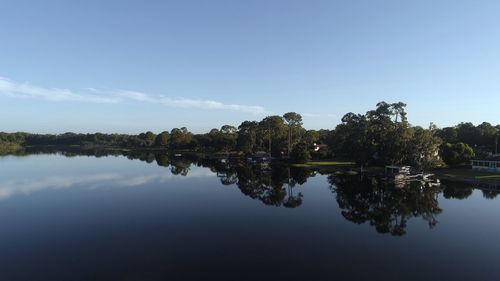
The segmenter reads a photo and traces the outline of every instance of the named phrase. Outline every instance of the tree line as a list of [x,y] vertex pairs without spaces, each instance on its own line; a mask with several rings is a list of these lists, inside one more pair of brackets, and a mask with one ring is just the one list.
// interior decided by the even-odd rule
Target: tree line
[[406,104],[400,102],[391,104],[379,102],[374,110],[370,110],[365,115],[350,113],[343,116],[342,121],[334,130],[330,131],[329,146],[336,155],[355,160],[358,164],[365,165],[404,164],[422,168],[431,168],[445,164],[453,166],[465,163],[474,157],[484,157],[491,153],[496,153],[498,140],[500,136],[500,125],[495,126],[485,122],[477,126],[470,123],[461,123],[453,127],[437,128],[432,122],[428,128],[413,126],[408,122],[405,110]]
[[438,128],[432,124],[428,127],[413,126],[408,122],[405,103],[393,103],[379,102],[374,109],[362,114],[348,113],[343,116],[340,123],[334,129],[308,130],[303,127],[302,116],[292,111],[281,116],[277,115],[268,116],[259,121],[244,121],[239,126],[225,125],[220,128],[215,128],[206,133],[194,134],[185,127],[173,129],[156,134],[149,131],[137,135],[96,133],[92,134],[69,133],[59,134],[34,134],[22,132],[12,133],[0,132],[0,152],[31,146],[79,146],[84,148],[103,147],[162,149],[249,154],[259,151],[264,151],[278,158],[291,158],[298,162],[305,162],[311,159],[337,159],[354,160],[360,165],[406,164],[427,169],[439,165],[443,162],[450,165],[457,165],[466,161],[477,155],[484,155],[495,150],[495,143],[500,135],[500,125],[493,125],[485,122],[477,126],[470,123],[461,123],[454,127]]

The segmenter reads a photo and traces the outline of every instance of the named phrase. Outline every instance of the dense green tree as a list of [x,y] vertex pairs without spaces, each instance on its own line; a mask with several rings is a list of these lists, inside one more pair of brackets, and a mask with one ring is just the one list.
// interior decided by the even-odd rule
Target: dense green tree
[[168,147],[169,143],[170,134],[166,131],[164,131],[162,132],[156,136],[155,145],[157,146],[164,147]]
[[495,137],[495,142],[494,153],[497,154],[500,152],[500,146],[499,148],[500,140],[500,125],[498,126],[496,126],[497,132],[496,136]]
[[304,135],[301,139],[309,146],[311,146],[314,144],[319,142],[321,136],[319,132],[315,130],[308,130],[306,131],[305,131]]
[[397,103],[389,104],[385,102],[381,102],[377,104],[376,109],[368,111],[365,115],[350,113],[346,114],[342,119],[342,123],[338,125],[332,134],[326,141],[333,149],[336,155],[348,159],[354,159],[359,165],[374,164],[381,165],[394,164],[398,165],[403,164],[411,164],[422,168],[434,166],[438,163],[438,147],[440,143],[440,139],[437,135],[435,126],[427,130],[417,127],[411,127],[407,121],[405,109],[406,104],[402,103]]
[[454,166],[461,164],[466,163],[472,159],[475,155],[474,150],[468,145],[462,142],[453,144],[447,143],[441,146],[441,153],[443,160],[447,165]]
[[397,102],[399,103],[395,103],[391,104],[392,114],[395,115],[395,123],[398,123],[399,120],[402,123],[406,123],[407,121],[407,116],[406,118],[407,113],[405,111],[407,104],[406,104],[402,102]]
[[[401,103],[389,104],[385,102],[379,102],[375,110],[367,111],[367,138],[373,152],[373,160],[379,164],[401,164],[405,161],[407,146],[411,136],[410,126],[406,120],[406,114],[404,110],[405,104]],[[398,115],[401,119],[398,123]]]
[[472,123],[468,122],[466,123],[461,123],[457,125],[457,137],[458,141],[465,143],[469,145],[474,146],[478,144],[479,142],[479,134],[477,129]]
[[139,134],[138,138],[139,138],[141,147],[142,146],[146,146],[145,147],[151,146],[155,143],[156,137],[157,136],[153,133],[149,131],[148,132]]
[[457,128],[455,127],[445,127],[438,131],[438,134],[441,139],[446,143],[456,143],[458,139],[458,135]]
[[420,127],[415,127],[412,131],[412,135],[408,146],[407,157],[407,163],[418,168],[423,169],[427,169],[435,167],[440,164],[439,151],[439,147],[441,144],[441,140],[437,134],[437,129],[432,123],[429,129],[424,129]]
[[222,150],[223,146],[222,142],[222,138],[220,130],[216,128],[212,128],[214,129],[211,129],[207,136],[207,143],[205,144],[205,148],[206,147],[213,150]]
[[477,126],[479,140],[475,142],[479,145],[484,146],[493,146],[493,145],[498,134],[497,128],[493,126],[489,123],[488,122],[484,122]]
[[482,155],[495,152],[497,138],[500,136],[500,125],[494,126],[488,122],[484,122],[477,126],[469,122],[465,123],[461,123],[454,127],[447,127],[439,130],[439,134],[445,143],[455,144],[456,143],[465,143],[474,149],[477,154]]
[[244,121],[238,128],[237,146],[239,150],[248,153],[254,151],[257,144],[257,133],[259,129],[259,124],[255,121]]
[[302,117],[300,114],[293,112],[288,112],[283,115],[283,118],[287,126],[288,130],[287,151],[287,153],[289,157],[293,147],[300,137],[300,132],[302,128]]
[[311,155],[308,147],[306,143],[302,142],[300,142],[294,146],[291,152],[290,158],[295,162],[298,163],[305,163],[311,160]]
[[220,132],[220,137],[219,141],[221,145],[222,150],[225,151],[230,151],[236,148],[236,142],[238,137],[237,132],[238,131],[236,127],[228,125],[225,125],[221,127]]
[[333,137],[330,143],[334,150],[337,157],[355,160],[358,164],[363,165],[367,164],[372,158],[373,153],[374,153],[372,144],[368,142],[367,135],[367,123],[366,116],[352,113],[347,113],[342,119],[342,123],[338,125],[333,133]]
[[[287,136],[287,128],[282,117],[280,116],[268,116],[263,119],[259,124],[259,135],[260,139],[267,141],[267,151],[272,154],[276,156],[281,155],[283,152],[285,147]],[[261,148],[265,149],[266,145],[264,144]]]
[[170,144],[171,148],[176,149],[181,149],[190,148],[193,137],[192,133],[189,132],[186,127],[181,127],[183,128],[175,128],[171,130],[170,135]]
[[223,134],[229,135],[234,134],[238,133],[237,132],[237,128],[233,126],[229,125],[225,125],[221,127],[220,132]]

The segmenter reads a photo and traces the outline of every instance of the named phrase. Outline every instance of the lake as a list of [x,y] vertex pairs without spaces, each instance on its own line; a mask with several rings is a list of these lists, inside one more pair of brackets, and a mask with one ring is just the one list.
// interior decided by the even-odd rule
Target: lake
[[464,184],[444,183],[438,187],[413,186],[404,188],[392,188],[372,179],[295,168],[275,167],[269,172],[246,166],[233,166],[214,160],[203,160],[154,154],[108,155],[104,154],[82,155],[70,153],[40,154],[0,157],[0,280],[320,280],[498,280],[496,267],[500,258],[500,202],[497,190],[480,190]]

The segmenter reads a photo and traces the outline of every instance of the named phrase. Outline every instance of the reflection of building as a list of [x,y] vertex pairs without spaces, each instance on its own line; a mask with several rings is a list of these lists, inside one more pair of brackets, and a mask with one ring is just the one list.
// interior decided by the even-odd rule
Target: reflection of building
[[385,168],[385,172],[386,176],[390,176],[405,175],[409,175],[410,173],[410,167],[408,166],[386,166]]
[[500,172],[500,154],[496,154],[481,160],[472,160],[471,163],[472,169],[475,170],[485,171],[492,172]]

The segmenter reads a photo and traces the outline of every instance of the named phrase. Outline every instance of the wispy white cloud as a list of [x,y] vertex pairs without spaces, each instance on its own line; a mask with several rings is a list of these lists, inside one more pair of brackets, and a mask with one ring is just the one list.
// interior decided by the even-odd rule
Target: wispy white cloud
[[308,113],[303,113],[302,115],[305,117],[321,117],[321,116],[320,114]]
[[169,107],[220,110],[229,110],[257,114],[262,114],[267,113],[262,106],[250,105],[228,104],[217,101],[201,99],[175,98],[153,95],[137,91],[119,90],[106,91],[90,88],[83,92],[77,92],[67,89],[41,87],[27,83],[19,83],[0,76],[0,95],[21,98],[33,98],[56,102],[84,102],[89,103],[112,104],[127,102],[134,102],[158,104]]
[[323,114],[309,113],[303,113],[302,116],[312,118],[323,118],[327,117],[330,118],[337,117],[333,114],[325,114],[327,115]]
[[200,100],[181,98],[172,98],[168,97],[160,96],[155,97],[141,92],[133,91],[116,91],[112,95],[119,97],[140,102],[144,102],[161,104],[168,107],[187,108],[207,109],[224,110],[229,110],[238,111],[256,114],[262,114],[266,113],[265,109],[261,106],[253,106],[234,104],[226,104],[221,102],[209,100],[205,100],[199,99]]
[[35,192],[48,189],[64,189],[79,185],[90,185],[103,182],[116,181],[121,179],[120,174],[108,173],[101,174],[88,175],[74,176],[51,176],[34,180],[25,180],[2,182],[0,184],[0,200],[6,199],[17,194],[22,194],[29,195]]
[[87,174],[75,176],[61,175],[53,175],[42,178],[27,179],[15,180],[0,182],[0,200],[4,200],[17,195],[30,195],[37,192],[47,190],[52,190],[67,189],[79,187],[87,188],[92,190],[100,188],[109,188],[136,187],[143,186],[150,183],[164,183],[174,179],[181,180],[190,179],[196,177],[211,177],[215,174],[207,169],[197,169],[190,172],[188,177],[177,176],[163,171],[148,175],[130,175],[122,173],[113,172],[109,173]]
[[92,94],[91,93],[83,94],[73,92],[67,89],[51,88],[45,88],[32,85],[28,83],[17,83],[3,77],[0,77],[0,95],[4,95],[12,97],[25,98],[35,98],[58,102],[65,101],[85,102],[96,103],[116,103],[120,102],[120,99],[113,97],[108,97]]

